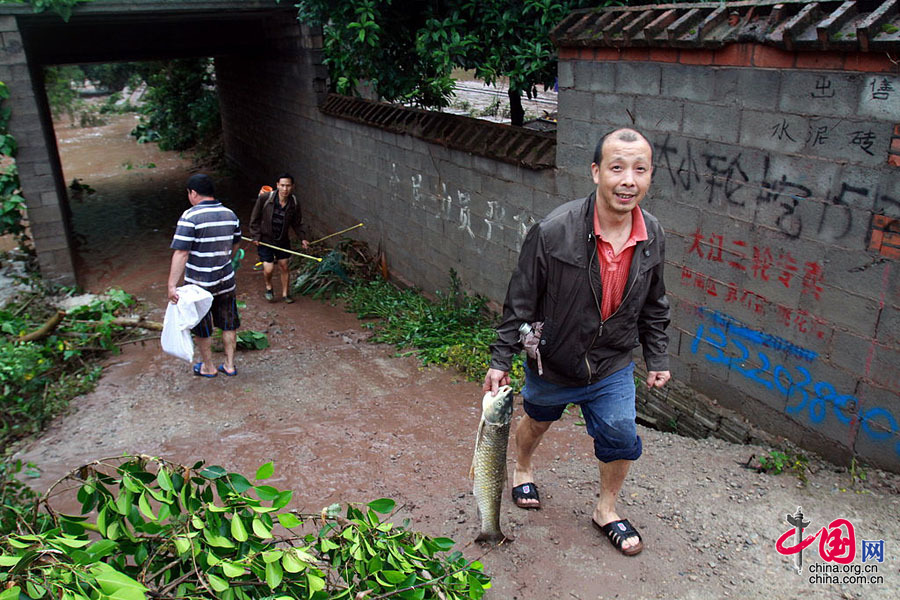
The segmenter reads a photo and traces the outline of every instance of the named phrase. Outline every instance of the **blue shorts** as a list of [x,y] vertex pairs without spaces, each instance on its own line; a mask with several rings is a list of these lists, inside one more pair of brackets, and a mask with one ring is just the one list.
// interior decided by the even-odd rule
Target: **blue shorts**
[[577,404],[581,409],[588,434],[593,438],[595,455],[602,463],[618,460],[636,460],[642,453],[642,444],[636,428],[635,385],[633,375],[634,363],[593,384],[582,387],[567,387],[548,382],[540,378],[525,365],[526,380],[522,392],[525,413],[535,421],[548,422],[559,420],[568,404]]

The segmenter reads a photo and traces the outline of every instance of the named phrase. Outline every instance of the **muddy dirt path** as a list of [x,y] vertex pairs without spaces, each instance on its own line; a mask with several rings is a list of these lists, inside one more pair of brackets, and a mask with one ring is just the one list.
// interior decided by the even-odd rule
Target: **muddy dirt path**
[[[470,543],[479,528],[468,473],[481,396],[480,387],[448,371],[420,368],[413,358],[397,358],[392,348],[366,342],[366,330],[341,308],[303,298],[291,305],[265,303],[260,273],[251,270],[253,251],[238,272],[238,296],[248,305],[242,312],[245,327],[268,332],[271,348],[258,352],[239,352],[236,378],[203,379],[192,376],[188,364],[163,354],[155,342],[128,347],[110,360],[96,391],[74,401],[71,411],[19,454],[44,471],[34,486],[43,490],[67,471],[95,458],[129,452],[153,454],[189,464],[199,459],[247,474],[271,459],[276,463],[274,485],[295,490],[295,507],[313,512],[330,503],[394,498],[402,508],[395,519],[411,518],[415,529],[455,539],[468,557],[481,557],[485,550]],[[544,509],[532,512],[519,510],[504,496],[501,521],[505,532],[515,539],[480,558],[493,579],[492,599],[700,598],[895,598],[900,582],[900,488],[897,477],[871,470],[859,493],[847,491],[849,476],[815,460],[806,487],[791,475],[771,476],[744,469],[739,464],[768,450],[711,440],[694,440],[640,428],[646,450],[625,483],[620,510],[643,533],[646,550],[634,559],[621,556],[591,527],[590,516],[597,494],[597,468],[589,439],[573,415],[567,415],[548,435],[536,458]],[[162,320],[171,233],[179,213],[188,206],[182,190],[188,162],[169,156],[151,158],[158,168],[116,171],[125,148],[82,135],[80,142],[60,142],[68,180],[80,176],[98,192],[74,207],[76,232],[83,238],[79,253],[82,281],[93,292],[114,284],[139,297],[152,318]],[[855,525],[856,553],[852,568],[869,569],[866,582],[810,582],[813,573],[793,570],[793,558],[777,554],[774,542],[789,528],[784,517],[802,505],[812,533],[840,517]],[[862,561],[861,540],[884,540],[884,562]],[[231,198],[251,198],[258,183],[222,185]],[[825,564],[815,542],[803,554],[805,569]],[[79,164],[77,156],[99,155],[94,165]],[[248,201],[231,203],[246,212]]]

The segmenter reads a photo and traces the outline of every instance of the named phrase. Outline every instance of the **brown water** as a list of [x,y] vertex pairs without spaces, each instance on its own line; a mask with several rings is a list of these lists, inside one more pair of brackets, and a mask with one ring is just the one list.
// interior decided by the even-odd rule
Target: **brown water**
[[[73,128],[63,121],[55,124],[59,151],[66,183],[70,185],[75,178],[94,189],[95,193],[69,191],[75,246],[75,261],[79,283],[86,291],[101,292],[112,286],[140,293],[149,293],[154,301],[163,296],[166,273],[160,271],[160,265],[167,264],[172,254],[168,249],[178,216],[189,207],[185,191],[185,183],[193,168],[192,161],[179,153],[161,151],[156,144],[138,144],[129,134],[138,121],[135,115],[111,115],[108,125],[86,128]],[[244,210],[246,202],[231,202],[235,185],[229,178],[217,178],[217,196],[237,211]]]

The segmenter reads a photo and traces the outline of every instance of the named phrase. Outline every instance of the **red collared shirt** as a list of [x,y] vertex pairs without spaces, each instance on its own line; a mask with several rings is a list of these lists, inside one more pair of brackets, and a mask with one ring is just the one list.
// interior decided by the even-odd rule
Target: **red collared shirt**
[[594,211],[594,229],[601,273],[601,281],[603,293],[601,303],[601,317],[604,321],[613,314],[622,302],[631,262],[636,242],[648,240],[645,223],[640,208],[636,206],[632,212],[632,226],[630,236],[618,254],[615,253],[611,244],[603,239],[597,214]]

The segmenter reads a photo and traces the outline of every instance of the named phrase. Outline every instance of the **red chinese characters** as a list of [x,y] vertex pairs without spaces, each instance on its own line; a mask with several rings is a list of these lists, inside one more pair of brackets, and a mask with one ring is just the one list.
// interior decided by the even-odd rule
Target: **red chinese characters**
[[[790,251],[752,245],[743,240],[727,238],[720,234],[706,234],[698,228],[691,236],[686,262],[701,260],[726,265],[741,275],[734,275],[736,280],[759,281],[763,285],[774,285],[786,288],[799,287],[801,296],[809,296],[818,301],[823,291],[824,267],[818,262],[802,261],[792,255]],[[706,296],[718,297],[728,304],[740,305],[758,315],[775,314],[780,322],[802,334],[824,340],[829,326],[825,320],[803,309],[784,305],[771,301],[756,290],[741,286],[726,275],[729,270],[716,267],[715,275],[704,273],[685,265],[681,269],[681,285],[702,289]]]
[[828,324],[826,320],[803,309],[795,308],[776,303],[750,290],[743,288],[732,282],[725,282],[719,281],[710,276],[691,269],[682,265],[680,281],[683,286],[697,288],[704,291],[706,295],[723,299],[725,304],[732,304],[739,305],[758,315],[774,314],[785,327],[791,328],[802,334],[811,336],[817,339],[824,339],[828,331]]
[[[706,235],[698,229],[692,235],[688,255],[695,255],[700,259],[712,262],[726,263],[734,270],[749,274],[755,279],[766,282],[777,281],[789,289],[799,269],[798,260],[788,251],[773,251],[771,247],[749,246],[745,240],[726,240],[724,236],[719,234]],[[824,275],[822,265],[817,262],[804,262],[805,271],[802,280],[803,294],[812,294],[818,300],[822,291],[821,283]]]

